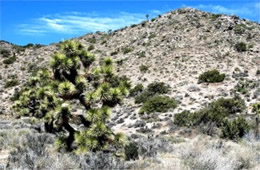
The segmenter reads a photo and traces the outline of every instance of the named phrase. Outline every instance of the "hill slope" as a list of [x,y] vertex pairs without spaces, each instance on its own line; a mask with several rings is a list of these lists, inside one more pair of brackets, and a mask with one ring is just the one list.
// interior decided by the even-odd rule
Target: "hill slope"
[[[159,114],[151,121],[142,119],[138,114],[141,105],[134,103],[134,98],[129,98],[121,105],[115,108],[109,125],[116,131],[122,131],[133,137],[139,134],[150,134],[155,135],[171,133],[174,128],[172,118],[174,114],[184,110],[194,111],[221,97],[229,97],[238,94],[245,100],[247,108],[245,113],[251,115],[251,104],[255,103],[260,100],[260,25],[234,16],[230,16],[213,14],[189,8],[183,8],[165,14],[149,21],[145,22],[108,33],[98,32],[94,34],[89,34],[73,39],[79,41],[98,57],[112,56],[116,63],[116,70],[119,74],[128,76],[134,85],[140,83],[146,86],[154,81],[163,82],[169,85],[171,90],[167,95],[174,97],[179,103],[177,108],[166,113]],[[21,47],[4,41],[0,41],[1,54],[0,59],[0,112],[4,115],[12,115],[10,108],[12,103],[11,99],[17,90],[22,87],[30,75],[40,68],[48,65],[51,56],[58,48],[59,43],[52,44],[47,46],[32,45]],[[228,165],[225,161],[220,158],[224,155],[228,157],[230,162],[236,162],[232,158],[238,155],[244,156],[243,151],[250,151],[255,155],[259,154],[253,147],[257,148],[259,143],[247,143],[245,149],[240,151],[241,145],[234,143],[225,143],[220,150],[211,147],[221,143],[217,140],[206,137],[210,144],[200,143],[200,136],[181,144],[175,147],[174,158],[163,154],[163,162],[167,161],[181,164],[179,158],[186,159],[193,150],[200,152],[198,148],[202,148],[205,152],[197,161],[208,158],[208,152],[218,154],[219,158],[209,158],[210,159],[218,159],[218,163]],[[224,82],[214,83],[198,83],[199,77],[204,71],[216,69],[226,75]],[[226,155],[226,149],[233,148],[235,151]],[[81,113],[80,109],[73,109],[75,114]],[[190,132],[187,139],[194,136]],[[180,151],[188,151],[182,156]],[[163,166],[154,165],[158,168]],[[189,128],[183,130],[188,132]],[[179,134],[177,130],[173,132]],[[190,148],[185,148],[189,144]],[[175,140],[180,139],[176,136]],[[233,169],[229,167],[225,169]]]
[[[89,34],[75,39],[86,45],[95,54],[100,57],[105,56],[112,56],[119,63],[118,68],[119,73],[127,76],[136,84],[140,82],[147,84],[154,81],[162,81],[171,85],[173,90],[172,95],[182,99],[182,106],[186,108],[194,109],[198,108],[201,104],[208,102],[208,98],[214,98],[229,95],[230,90],[234,88],[238,81],[238,77],[242,75],[249,79],[257,80],[256,72],[260,67],[260,25],[234,16],[216,15],[189,8],[183,8],[166,14],[150,21],[119,30],[113,32],[109,34],[99,32],[95,34]],[[4,110],[5,106],[9,104],[8,99],[12,94],[15,87],[5,88],[5,83],[13,77],[18,80],[20,84],[24,83],[31,71],[46,64],[53,52],[57,49],[56,44],[38,48],[37,47],[21,48],[5,42],[1,42],[1,49],[9,49],[11,52],[10,57],[15,54],[16,59],[13,64],[4,64],[3,62],[6,58],[2,56],[0,59],[1,66],[0,101]],[[201,73],[211,69],[217,69],[223,72],[227,75],[227,79],[222,83],[210,85],[198,84],[198,77]],[[234,46],[239,42],[244,42],[247,46],[246,52],[238,52]],[[148,71],[145,73],[141,72],[139,68],[142,64],[148,67]],[[184,98],[186,92],[189,96]]]

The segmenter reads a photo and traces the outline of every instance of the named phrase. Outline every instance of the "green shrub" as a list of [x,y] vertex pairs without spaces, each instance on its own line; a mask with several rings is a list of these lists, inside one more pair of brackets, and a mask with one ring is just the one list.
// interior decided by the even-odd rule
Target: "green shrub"
[[10,51],[5,49],[1,49],[0,54],[2,54],[3,58],[4,56],[5,58],[10,56],[11,54],[11,52]]
[[169,86],[162,82],[154,82],[150,84],[149,84],[146,89],[147,90],[145,90],[139,95],[135,97],[135,103],[143,103],[145,102],[150,98],[156,95],[165,94],[169,92],[170,88]]
[[234,98],[221,98],[211,103],[206,107],[198,111],[192,113],[188,113],[187,111],[179,113],[180,114],[175,114],[174,118],[177,120],[173,122],[177,125],[183,126],[187,126],[187,122],[188,122],[194,126],[196,126],[202,124],[206,124],[212,122],[216,124],[219,128],[223,123],[224,119],[230,117],[228,116],[234,115],[239,112],[240,113],[244,111],[246,107],[245,104],[244,100],[238,97]]
[[110,53],[111,56],[119,54],[118,53],[118,51],[114,51]]
[[242,52],[247,51],[247,45],[243,42],[239,42],[235,44],[235,48],[238,52]]
[[151,92],[155,94],[165,94],[169,92],[170,91],[170,87],[166,84],[163,82],[154,82],[150,84],[147,86],[147,91]]
[[10,57],[4,60],[3,59],[3,63],[7,65],[12,64],[16,61],[16,57],[14,56],[12,57]]
[[246,25],[242,24],[239,24],[234,27],[234,32],[237,34],[243,34],[244,33],[246,28],[247,28]]
[[141,64],[143,65],[139,66],[139,70],[142,72],[147,72],[149,67],[145,65]]
[[141,58],[145,57],[145,52],[143,51],[139,52],[137,54],[139,58]]
[[128,94],[132,97],[136,96],[143,92],[144,88],[142,84],[137,84],[134,88],[130,90],[130,94]]
[[260,102],[253,104],[253,107],[252,112],[256,113],[256,114],[260,115]]
[[125,159],[128,160],[134,160],[138,159],[139,154],[138,152],[138,148],[136,143],[130,143],[130,144],[125,146]]
[[156,35],[157,34],[153,33],[147,38],[151,39],[156,37]]
[[242,117],[238,117],[237,119],[233,120],[225,120],[221,129],[222,129],[222,138],[228,138],[226,139],[236,140],[244,136],[249,131],[250,127],[247,121]]
[[134,50],[131,48],[125,47],[121,49],[124,55],[125,54],[126,54]]
[[90,43],[96,43],[96,39],[95,36],[92,36],[90,39],[89,37],[87,41]]
[[211,20],[213,21],[222,16],[220,15],[222,14],[212,14],[210,17]]
[[175,124],[179,126],[189,126],[191,122],[190,117],[191,119],[191,114],[193,114],[189,111],[184,111],[180,113],[174,115],[174,124]]
[[235,116],[235,113],[240,112],[240,113],[244,111],[246,107],[245,106],[245,102],[241,98],[237,97],[233,98],[226,98],[228,99],[221,98],[211,103],[206,107],[198,111],[194,112],[184,111],[180,113],[174,115],[174,124],[178,125],[179,126],[192,126],[207,125],[211,124],[221,129],[223,137],[224,138],[232,139],[233,140],[243,136],[243,135],[247,133],[249,129],[249,125],[246,120],[242,117],[238,117],[237,119],[233,120],[228,120]]
[[95,48],[93,44],[91,44],[88,48],[87,50],[90,51],[94,49]]
[[6,81],[5,85],[3,86],[6,88],[12,87],[18,85],[19,83],[20,82],[16,79],[11,79],[13,80]]
[[132,28],[136,27],[138,25],[136,24],[132,24],[131,27]]
[[147,114],[154,112],[166,112],[170,109],[172,108],[173,109],[177,107],[177,102],[173,99],[172,99],[167,96],[154,96],[150,98],[142,105],[142,106],[139,112],[140,114],[149,113]]
[[34,44],[30,43],[26,44],[28,45],[23,46],[23,48],[30,48],[34,46]]
[[205,72],[199,76],[199,83],[204,82],[209,83],[222,82],[225,78],[225,74],[220,74],[218,70],[211,70],[206,72]]

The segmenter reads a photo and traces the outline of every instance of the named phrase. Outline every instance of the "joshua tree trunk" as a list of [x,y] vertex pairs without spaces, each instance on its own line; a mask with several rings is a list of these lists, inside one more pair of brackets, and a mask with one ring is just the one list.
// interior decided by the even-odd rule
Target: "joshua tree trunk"
[[64,124],[64,128],[69,132],[69,135],[67,139],[66,140],[67,149],[70,151],[72,150],[72,143],[73,143],[75,138],[74,135],[76,131],[73,127],[70,126],[69,123],[65,123],[67,124]]
[[256,123],[255,127],[256,125],[255,130],[255,136],[258,140],[259,136],[259,118],[257,114],[255,121],[256,119]]

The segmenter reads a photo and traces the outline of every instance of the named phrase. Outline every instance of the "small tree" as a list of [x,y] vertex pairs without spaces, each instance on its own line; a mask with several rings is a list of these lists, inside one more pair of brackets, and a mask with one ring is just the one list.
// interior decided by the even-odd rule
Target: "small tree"
[[[14,108],[20,115],[32,116],[40,119],[44,119],[46,129],[50,132],[56,132],[61,135],[57,142],[60,146],[64,146],[69,150],[75,150],[79,153],[89,151],[94,151],[107,149],[109,144],[120,143],[120,139],[121,135],[114,134],[110,128],[105,124],[108,119],[111,112],[110,108],[121,102],[124,96],[127,94],[131,84],[125,79],[115,76],[113,70],[113,61],[109,58],[105,58],[102,62],[100,67],[91,67],[95,59],[94,55],[84,50],[84,48],[80,43],[73,41],[66,41],[60,45],[61,51],[53,55],[51,59],[51,71],[47,69],[40,70],[35,77],[32,77],[18,99],[15,103]],[[86,110],[85,114],[79,115],[72,114],[71,109],[72,104],[78,103]],[[78,122],[85,127],[79,130],[70,125],[74,122]],[[67,131],[68,135],[61,132]]]
[[211,71],[207,71],[203,73],[199,76],[199,83],[205,82],[207,83],[211,83],[220,82],[224,81],[225,77],[225,74],[219,74],[221,73],[217,70],[209,70]]
[[148,22],[149,20],[149,14],[146,14],[146,18]]

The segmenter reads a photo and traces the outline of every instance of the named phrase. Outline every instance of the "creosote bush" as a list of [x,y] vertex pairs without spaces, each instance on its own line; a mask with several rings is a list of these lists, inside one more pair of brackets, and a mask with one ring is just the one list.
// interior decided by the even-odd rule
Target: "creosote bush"
[[16,57],[14,56],[10,57],[9,57],[3,60],[3,63],[7,65],[12,64],[16,61]]
[[136,143],[132,142],[125,146],[125,159],[128,160],[134,160],[138,159],[139,154],[138,151],[138,147]]
[[145,90],[144,89],[142,93],[141,93],[135,97],[135,103],[143,103],[149,99],[150,98],[156,95],[165,94],[169,92],[170,91],[170,87],[164,83],[162,82],[154,82],[150,84],[149,84]]
[[140,71],[145,73],[146,72],[147,72],[149,67],[145,65],[141,64],[143,65],[139,66],[139,69]]
[[211,83],[222,82],[225,78],[225,74],[219,74],[221,73],[217,70],[209,70],[211,71],[207,71],[200,75],[199,78],[199,83],[204,83],[202,82]]
[[239,117],[234,120],[225,120],[221,128],[222,128],[222,138],[228,138],[226,139],[236,140],[244,136],[249,131],[250,127],[247,121],[242,117]]
[[149,98],[142,106],[139,112],[139,114],[142,114],[147,113],[147,114],[155,112],[167,112],[169,109],[173,109],[177,107],[177,102],[173,99],[167,96],[156,96]]
[[12,79],[7,81],[6,82],[4,86],[6,88],[12,87],[18,85],[19,83],[20,82],[16,79]]
[[134,88],[130,90],[129,96],[133,97],[138,95],[143,92],[144,88],[142,84],[137,84]]
[[10,56],[11,54],[11,52],[9,50],[5,49],[1,49],[0,54],[2,54],[3,57],[6,58]]
[[247,45],[243,42],[239,42],[235,44],[235,48],[238,52],[242,52],[247,51]]
[[[108,150],[114,147],[118,152],[123,145],[122,134],[116,134],[105,124],[108,119],[111,112],[110,108],[115,106],[122,101],[123,97],[127,94],[130,84],[126,78],[122,78],[115,75],[113,69],[113,62],[111,58],[105,58],[98,67],[90,67],[96,58],[93,54],[85,50],[80,43],[73,41],[66,41],[60,44],[60,52],[53,54],[50,64],[52,69],[42,69],[37,72],[36,76],[31,77],[26,87],[22,89],[22,92],[13,107],[16,112],[24,116],[31,116],[45,121],[46,130],[51,133],[56,133],[59,137],[55,144],[64,148],[69,151],[74,151],[79,154],[90,151],[95,152],[101,150]],[[71,112],[71,105],[76,101],[84,107],[86,112],[84,114],[76,115]],[[75,128],[71,124],[77,122],[83,126],[80,130]]]
[[[228,120],[236,116],[236,113],[242,113],[245,109],[245,102],[239,97],[235,97],[233,98],[221,98],[211,103],[206,107],[198,111],[194,112],[184,111],[178,114],[174,114],[174,124],[178,125],[179,126],[185,126],[187,127],[205,125],[210,124],[214,124],[216,127],[221,129],[224,138],[235,139],[237,139],[237,137],[242,137],[247,131],[248,133],[249,126],[248,122],[242,117],[237,118],[239,119],[232,120]],[[236,133],[239,132],[239,135],[233,134],[233,132]],[[237,128],[234,130],[232,129]]]

